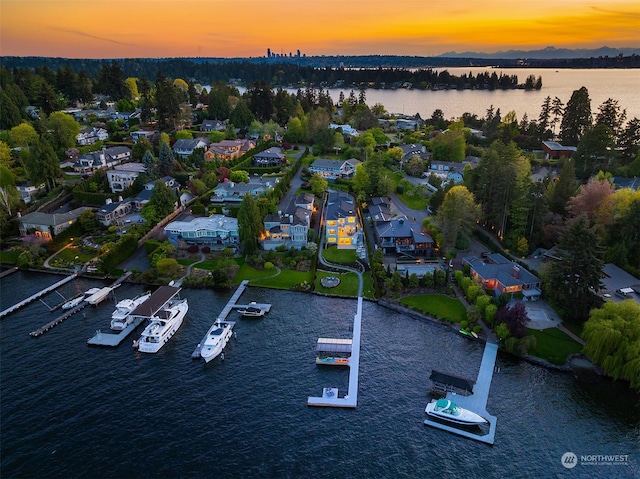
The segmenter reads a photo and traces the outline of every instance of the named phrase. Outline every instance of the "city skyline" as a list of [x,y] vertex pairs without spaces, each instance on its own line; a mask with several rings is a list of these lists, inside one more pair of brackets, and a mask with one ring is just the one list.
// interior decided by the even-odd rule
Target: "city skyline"
[[422,2],[411,1],[391,2],[379,0],[341,2],[337,0],[320,0],[310,3],[288,0],[265,2],[254,0],[186,0],[179,3],[172,0],[138,0],[134,2],[86,0],[3,0],[0,6],[0,53],[4,56],[31,56],[83,58],[244,57],[264,57],[268,48],[277,54],[301,51],[307,55],[401,55],[434,56],[453,51],[493,52],[514,49],[532,50],[553,46],[557,48],[640,48],[640,2],[635,0],[617,0],[595,4],[586,0],[549,1],[487,0],[480,5],[466,0],[453,3],[444,1]]

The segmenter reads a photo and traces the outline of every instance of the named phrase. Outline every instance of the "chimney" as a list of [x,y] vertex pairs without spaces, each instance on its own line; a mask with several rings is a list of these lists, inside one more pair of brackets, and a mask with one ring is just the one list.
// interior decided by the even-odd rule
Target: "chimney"
[[112,200],[111,198],[107,198],[105,201],[106,206],[107,205],[112,204]]
[[514,265],[512,271],[512,273],[513,277],[518,278],[519,278],[519,276],[520,268],[516,265]]
[[122,196],[118,196],[118,201],[121,202],[123,201],[123,197]]

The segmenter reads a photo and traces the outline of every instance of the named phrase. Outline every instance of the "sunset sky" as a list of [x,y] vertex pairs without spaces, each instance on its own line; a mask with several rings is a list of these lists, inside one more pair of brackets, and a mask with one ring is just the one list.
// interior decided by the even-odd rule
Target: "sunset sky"
[[537,49],[549,46],[574,48],[621,47],[640,47],[640,1],[628,0],[589,1],[583,0],[487,0],[479,1],[421,0],[182,0],[0,0],[0,54],[8,56],[36,56],[82,58],[159,57],[254,57],[266,55],[267,48],[276,53],[302,52],[307,55],[356,55],[377,54],[434,56],[450,51],[475,51],[492,52],[511,49]]

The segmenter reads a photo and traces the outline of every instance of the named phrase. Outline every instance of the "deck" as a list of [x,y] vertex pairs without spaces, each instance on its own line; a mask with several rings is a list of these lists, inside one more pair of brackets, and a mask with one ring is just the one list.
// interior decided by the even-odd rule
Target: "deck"
[[27,298],[0,312],[0,318],[1,318],[15,311],[37,299],[45,295],[72,280],[77,277],[77,273],[75,273],[63,279],[33,295]]
[[424,420],[424,424],[436,428],[489,444],[494,444],[497,418],[486,411],[486,407],[496,359],[498,348],[497,344],[487,342],[483,354],[477,379],[473,389],[473,394],[466,396],[459,395],[454,392],[447,393],[446,398],[454,402],[461,407],[477,413],[485,418],[489,423],[489,430],[487,434],[478,434],[435,421],[429,418]]
[[132,323],[122,330],[117,333],[113,332],[102,332],[101,330],[97,330],[95,335],[87,341],[87,344],[91,345],[115,347],[119,345],[127,336],[146,319],[142,317],[135,317]]

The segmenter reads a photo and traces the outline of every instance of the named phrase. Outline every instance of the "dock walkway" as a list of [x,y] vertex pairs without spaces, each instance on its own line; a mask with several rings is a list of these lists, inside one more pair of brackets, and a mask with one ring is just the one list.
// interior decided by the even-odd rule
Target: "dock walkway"
[[489,431],[486,435],[478,434],[441,423],[428,418],[424,420],[424,424],[436,428],[489,444],[494,444],[497,418],[486,411],[486,407],[497,355],[498,345],[494,343],[486,342],[485,347],[476,382],[473,388],[473,395],[465,396],[458,395],[454,392],[447,393],[446,398],[454,402],[459,406],[474,412],[485,418],[489,423]]
[[216,319],[211,327],[207,332],[202,339],[198,344],[192,354],[192,359],[197,359],[201,357],[201,350],[202,346],[205,342],[210,332],[216,323],[220,321],[224,321],[227,317],[231,311],[235,307],[236,303],[245,290],[249,281],[247,280],[243,280],[238,287],[221,312]]
[[[61,315],[56,318],[43,326],[31,332],[29,336],[37,337],[43,334],[64,321],[90,304],[86,301],[82,301],[79,305],[71,309],[66,311]],[[111,287],[114,288],[120,285],[131,273],[127,272],[113,283]],[[65,283],[77,275],[75,273],[72,277],[66,278]],[[59,286],[58,282],[55,286]]]
[[60,281],[21,301],[6,309],[0,313],[0,318],[1,318],[15,311],[39,298],[45,295],[63,285],[67,283],[77,277],[77,272]]

